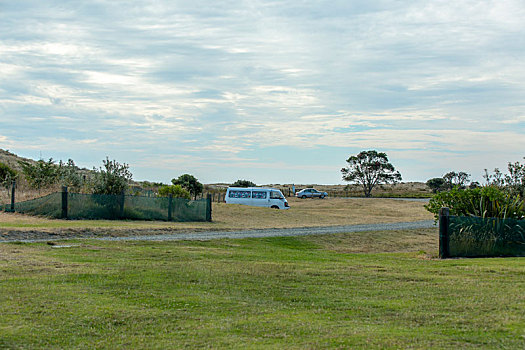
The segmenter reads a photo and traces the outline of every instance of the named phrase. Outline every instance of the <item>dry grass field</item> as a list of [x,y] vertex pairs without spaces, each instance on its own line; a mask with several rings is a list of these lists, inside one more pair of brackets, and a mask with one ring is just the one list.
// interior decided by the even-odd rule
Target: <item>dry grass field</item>
[[423,208],[424,203],[391,199],[368,198],[331,198],[322,200],[316,199],[302,199],[288,198],[291,208],[287,210],[275,210],[264,208],[257,208],[239,205],[215,204],[213,216],[217,224],[221,224],[233,228],[278,228],[345,225],[398,222],[408,221],[429,220],[434,217]]
[[173,230],[225,230],[327,226],[380,223],[427,220],[432,219],[432,215],[425,210],[422,202],[418,202],[390,199],[368,198],[331,198],[322,200],[316,199],[309,199],[305,200],[290,198],[291,210],[279,210],[221,203],[213,203],[212,210],[213,222],[166,222],[132,221],[86,220],[55,220],[18,214],[6,213],[0,213],[0,228],[5,228],[21,230],[41,229],[45,230],[66,229],[78,229],[91,228],[105,230]]

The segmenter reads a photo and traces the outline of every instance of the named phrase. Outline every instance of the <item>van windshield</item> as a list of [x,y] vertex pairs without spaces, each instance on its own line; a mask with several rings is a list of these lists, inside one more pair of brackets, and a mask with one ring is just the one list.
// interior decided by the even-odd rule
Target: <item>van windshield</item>
[[281,192],[275,191],[271,191],[270,196],[271,199],[282,199],[284,198]]

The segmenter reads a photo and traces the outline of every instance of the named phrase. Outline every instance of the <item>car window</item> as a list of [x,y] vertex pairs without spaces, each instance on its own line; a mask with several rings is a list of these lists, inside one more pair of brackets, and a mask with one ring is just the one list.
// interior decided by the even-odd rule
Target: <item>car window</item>
[[270,196],[271,199],[281,199],[282,197],[281,193],[276,191],[271,191]]
[[253,191],[252,194],[252,198],[259,199],[266,199],[267,197],[267,192],[265,191]]
[[250,198],[251,196],[251,191],[244,191],[234,190],[229,192],[229,198]]

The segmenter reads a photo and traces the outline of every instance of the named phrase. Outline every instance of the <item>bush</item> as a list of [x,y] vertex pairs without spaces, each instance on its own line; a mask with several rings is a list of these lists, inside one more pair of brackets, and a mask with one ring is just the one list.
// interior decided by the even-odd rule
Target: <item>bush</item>
[[243,188],[252,187],[256,187],[256,184],[248,180],[243,180],[239,179],[230,186],[233,187],[245,187]]
[[78,190],[82,187],[83,183],[82,176],[78,167],[77,167],[72,159],[68,159],[67,163],[60,161],[58,167],[58,176],[60,180],[60,184],[63,186],[67,186],[74,190]]
[[0,162],[0,186],[4,187],[4,188],[8,189],[12,182],[12,181],[16,179],[17,175],[16,171],[12,169],[7,165],[3,163]]
[[159,188],[158,192],[159,196],[164,197],[168,196],[170,194],[175,198],[183,198],[189,200],[190,200],[190,192],[182,187],[181,185],[164,185]]
[[455,187],[451,190],[447,192],[442,192],[435,195],[430,199],[429,203],[424,207],[433,214],[437,220],[439,216],[439,211],[442,207],[446,207],[450,209],[450,214],[456,216],[475,216],[485,218],[489,217],[523,219],[525,218],[525,202],[518,196],[510,194],[495,186],[487,186],[483,187],[470,189],[462,189]]
[[55,163],[51,157],[48,161],[40,160],[33,164],[25,161],[20,161],[19,163],[21,166],[25,177],[27,181],[32,188],[39,189],[47,187],[55,184],[58,182],[60,174],[59,167]]
[[504,189],[508,192],[513,195],[518,195],[522,198],[525,198],[525,165],[518,162],[512,163],[509,162],[507,167],[508,171],[508,174],[503,174],[498,168],[494,169],[494,174],[489,174],[486,168],[484,177],[488,185],[496,186]]
[[132,174],[129,170],[129,164],[119,164],[116,160],[110,161],[108,157],[103,163],[104,167],[98,170],[94,168],[93,191],[94,194],[100,194],[117,195],[122,193],[127,189],[129,181],[132,179]]

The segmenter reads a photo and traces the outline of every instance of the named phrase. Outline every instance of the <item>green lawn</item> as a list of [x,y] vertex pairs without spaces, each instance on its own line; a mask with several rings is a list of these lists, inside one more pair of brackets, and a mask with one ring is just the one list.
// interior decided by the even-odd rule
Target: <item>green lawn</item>
[[[521,349],[525,347],[525,260],[521,258],[457,259],[444,261],[435,259],[437,247],[428,237],[438,234],[434,230],[347,234],[311,237],[172,242],[134,242],[68,241],[69,248],[58,248],[45,244],[0,244],[0,348],[227,348],[498,348]],[[417,242],[420,235],[426,243],[404,245],[409,235]],[[374,246],[386,240],[393,244]]]

